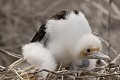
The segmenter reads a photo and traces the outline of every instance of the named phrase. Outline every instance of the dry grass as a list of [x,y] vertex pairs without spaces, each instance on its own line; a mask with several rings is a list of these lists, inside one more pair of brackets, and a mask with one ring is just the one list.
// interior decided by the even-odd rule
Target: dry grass
[[[5,68],[1,67],[0,73],[2,74],[1,79],[2,80],[7,80],[5,79],[11,80],[9,79],[20,80],[80,80],[78,79],[83,80],[107,80],[105,79],[110,80],[119,80],[120,78],[120,65],[109,64],[106,66],[99,68],[91,69],[93,70],[80,69],[76,71],[72,71],[66,70],[63,68],[60,69],[62,70],[55,71],[51,71],[43,69],[44,70],[38,71],[40,70],[36,70],[32,69],[35,67],[33,66],[26,67],[25,69],[22,69],[16,67],[21,65],[21,63],[25,60],[21,58],[21,59],[18,60],[12,64],[7,68]],[[38,76],[38,73],[42,72],[43,71],[49,72],[48,76],[44,79],[42,77]]]

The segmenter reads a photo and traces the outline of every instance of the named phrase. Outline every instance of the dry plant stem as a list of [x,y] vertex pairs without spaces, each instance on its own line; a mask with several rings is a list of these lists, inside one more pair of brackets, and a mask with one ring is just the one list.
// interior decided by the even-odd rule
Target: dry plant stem
[[112,0],[109,0],[109,8],[108,12],[109,10],[108,19],[108,31],[107,29],[108,33],[107,36],[109,45],[108,46],[108,50],[107,48],[108,52],[108,55],[110,55],[110,45],[111,47],[110,42],[110,35],[111,25],[110,27],[111,23],[111,6]]
[[50,79],[53,74],[49,72],[45,79],[43,80],[52,80]]
[[[117,17],[120,18],[120,11],[116,4],[113,2],[111,3],[111,7],[116,14]],[[108,3],[110,1],[108,0],[103,0]]]
[[5,77],[4,80],[14,80],[13,77]]
[[63,73],[51,71],[44,69],[39,72],[45,71],[48,72],[58,75],[60,75],[66,76],[68,75]]
[[7,67],[4,73],[1,78],[1,80],[5,80],[4,79],[6,75],[9,71],[9,69]]
[[[114,52],[117,57],[118,53],[112,46],[111,46],[110,45],[110,49]],[[99,36],[98,36],[108,47],[109,45],[109,43],[105,40]]]
[[21,73],[29,71],[33,69],[34,68],[33,64],[32,66],[30,66],[24,69],[19,71],[18,73]]
[[[117,57],[111,62],[113,63],[117,63],[115,62],[119,59],[120,55],[111,45],[110,48],[113,52],[114,52]],[[109,45],[109,43],[105,40],[99,36],[95,33],[93,34],[97,35],[100,39],[100,40],[104,42],[108,47]],[[109,64],[105,65],[104,67],[108,65]],[[118,56],[118,54],[119,54],[119,55]]]
[[9,71],[14,71],[14,69],[13,68],[18,65],[23,61],[24,61],[22,57],[21,59],[20,59],[16,61],[7,68],[6,69],[5,73],[2,75],[1,80],[5,80],[4,79],[6,75]]
[[[110,48],[116,55],[117,57],[110,63],[117,63],[115,62],[119,59],[120,55],[111,45]],[[108,46],[109,46],[109,43],[99,36],[100,39]],[[119,54],[119,55],[118,56],[118,54]]]
[[63,74],[61,77],[61,80],[64,80]]
[[17,74],[18,77],[22,80],[24,80],[18,73],[14,68],[13,70],[15,74]]
[[62,62],[59,67],[57,71],[60,71],[62,69],[63,63],[64,62]]
[[20,55],[7,51],[3,49],[0,49],[0,52],[7,54],[10,56],[12,56],[16,58],[22,58],[22,55]]
[[[100,4],[98,2],[92,1],[92,5],[97,8],[100,11],[104,14],[108,16],[109,15],[109,11]],[[111,16],[113,19],[115,19],[115,20],[120,20],[120,15],[119,15],[120,13],[119,14],[117,13],[117,15],[113,14]],[[118,6],[115,6],[115,8]],[[119,10],[118,8],[117,10]],[[120,12],[120,11],[119,12]]]
[[26,60],[22,58],[19,59],[13,63],[9,66],[9,69],[11,69],[17,66],[23,62],[24,61]]
[[96,76],[98,77],[102,77],[111,76],[120,75],[120,73],[115,73],[117,74],[103,74]]
[[1,70],[2,69],[4,69],[6,68],[0,65]]
[[29,75],[26,73],[28,80],[29,80]]
[[[59,72],[62,68],[63,62],[62,62],[59,67],[58,70]],[[57,79],[57,76],[56,76],[52,79],[55,80]]]
[[[65,70],[61,71],[52,71],[44,69],[38,72],[46,71],[44,72],[49,72],[54,74],[66,76],[71,74],[78,73],[78,71],[74,71],[67,72],[67,70],[63,71]],[[91,73],[91,71],[83,69],[80,69],[79,71],[82,70],[83,73],[84,71],[90,74],[91,74]],[[97,73],[92,73],[92,74],[96,75],[95,74]]]
[[111,62],[112,63],[116,63],[116,61],[120,58],[120,54]]
[[[89,71],[83,75],[87,76],[88,75],[90,77],[94,76],[95,77],[104,77],[111,76],[120,75],[120,73],[107,74],[103,73],[98,73],[92,72],[90,71],[89,73]],[[57,75],[66,76],[68,77],[69,75],[69,79],[70,78],[69,74],[65,73],[60,73],[47,70],[43,69],[45,70],[41,70],[44,71],[49,72]],[[104,68],[104,70],[105,70],[105,69]],[[84,71],[83,70],[83,72],[84,72]],[[77,78],[77,77],[76,76],[76,78]],[[72,79],[73,79],[73,78],[72,77]]]
[[[56,80],[57,79],[57,75],[51,74],[49,72],[49,74],[46,78],[45,80],[51,80],[52,76],[54,76],[53,80]],[[63,62],[62,62],[59,67],[58,70],[59,72],[62,68]]]

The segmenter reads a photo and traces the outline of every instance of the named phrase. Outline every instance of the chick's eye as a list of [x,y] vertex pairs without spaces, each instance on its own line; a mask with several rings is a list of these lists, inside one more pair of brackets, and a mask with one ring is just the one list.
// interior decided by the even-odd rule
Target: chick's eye
[[88,49],[87,48],[87,52],[90,52],[92,50]]

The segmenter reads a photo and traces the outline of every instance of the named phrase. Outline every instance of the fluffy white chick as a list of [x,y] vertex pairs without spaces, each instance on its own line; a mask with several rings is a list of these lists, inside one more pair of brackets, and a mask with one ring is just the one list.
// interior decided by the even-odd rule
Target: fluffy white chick
[[44,45],[45,47],[51,51],[53,56],[54,56],[57,61],[58,65],[62,63],[60,62],[63,62],[63,66],[65,66],[65,67],[73,61],[81,60],[82,61],[84,59],[102,59],[109,60],[110,58],[108,56],[101,53],[101,42],[99,38],[93,34],[90,26],[87,20],[82,12],[80,11],[72,10],[74,11],[62,11],[57,14],[50,19],[47,20],[45,24],[42,25],[34,37],[31,42],[41,41]]
[[[25,59],[27,59],[27,62],[35,66],[35,68],[40,70],[45,69],[52,71],[55,71],[56,67],[56,62],[53,56],[52,55],[52,54],[48,49],[44,48],[44,46],[40,43],[37,42],[33,43],[25,44],[22,48],[22,53]],[[41,72],[40,76],[46,77],[48,73],[46,72]]]

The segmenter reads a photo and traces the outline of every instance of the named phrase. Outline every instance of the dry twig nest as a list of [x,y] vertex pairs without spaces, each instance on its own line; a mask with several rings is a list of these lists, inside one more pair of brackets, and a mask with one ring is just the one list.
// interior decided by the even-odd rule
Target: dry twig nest
[[97,80],[119,80],[120,78],[120,65],[111,64],[107,64],[109,65],[103,67],[97,68],[91,70],[81,69],[76,70],[78,71],[74,71],[66,70],[66,69],[61,67],[62,65],[60,67],[58,71],[50,71],[45,69],[41,70],[35,70],[33,65],[27,67],[26,68],[21,70],[18,66],[20,66],[23,61],[25,61],[25,60],[21,58],[22,59],[20,59],[16,61],[7,68],[1,68],[0,72],[1,74],[1,80],[43,80],[43,78],[38,75],[40,72],[44,71],[49,72],[49,73],[45,80],[54,80],[52,79],[61,80],[94,80],[92,79]]

